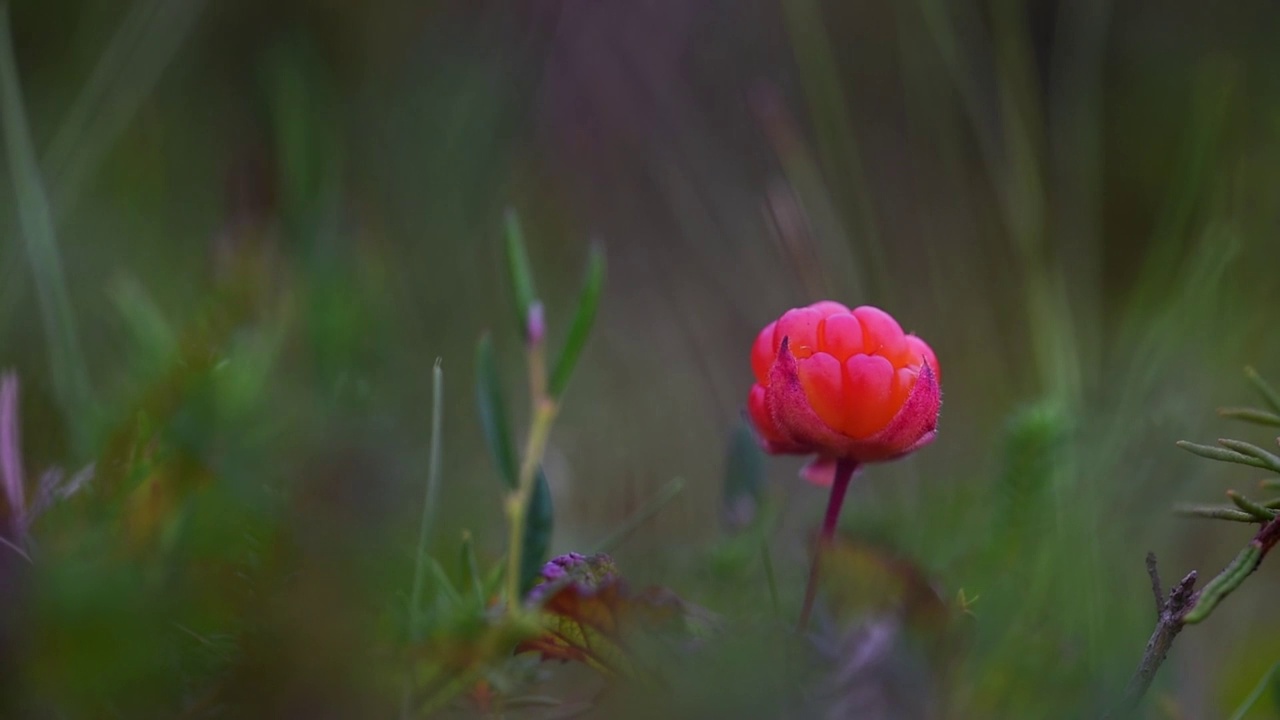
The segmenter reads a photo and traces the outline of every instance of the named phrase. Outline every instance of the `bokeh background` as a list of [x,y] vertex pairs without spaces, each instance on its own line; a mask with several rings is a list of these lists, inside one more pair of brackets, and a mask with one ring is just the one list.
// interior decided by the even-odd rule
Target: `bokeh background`
[[[850,496],[844,527],[918,563],[944,597],[976,597],[949,718],[1093,717],[1120,694],[1154,622],[1142,557],[1155,549],[1170,582],[1190,568],[1215,573],[1249,537],[1248,527],[1171,517],[1175,501],[1217,502],[1226,488],[1252,489],[1257,476],[1179,453],[1173,441],[1234,435],[1265,445],[1267,434],[1216,418],[1214,407],[1254,402],[1240,369],[1249,363],[1279,382],[1280,132],[1280,10],[1273,3],[780,0],[565,0],[362,3],[228,0],[30,1],[9,7],[14,74],[4,96],[6,170],[0,200],[0,363],[20,374],[26,471],[98,465],[84,493],[36,522],[32,536],[46,554],[14,609],[4,691],[25,715],[73,718],[159,707],[341,717],[378,707],[365,654],[378,652],[375,606],[407,584],[427,462],[432,363],[444,367],[443,473],[432,543],[451,555],[465,530],[487,563],[503,552],[502,485],[483,444],[473,388],[476,339],[491,330],[518,432],[526,427],[520,335],[511,315],[502,239],[504,209],[520,212],[554,343],[565,335],[590,241],[601,243],[610,263],[600,314],[552,438],[546,468],[557,512],[552,551],[583,550],[611,532],[676,476],[686,489],[613,553],[624,573],[726,614],[764,612],[769,599],[758,561],[727,552],[721,505],[729,451],[751,381],[747,353],[757,330],[788,308],[822,298],[882,306],[935,347],[944,373],[945,404],[937,443],[908,460],[868,470]],[[1154,690],[1149,717],[1225,718],[1279,657],[1275,569],[1266,566],[1207,623],[1183,633]],[[796,478],[799,459],[769,459],[764,466],[778,525],[769,542],[785,607],[798,606],[811,532],[826,496]],[[164,564],[106,550],[119,537],[153,532],[170,544]],[[132,431],[155,456],[141,478],[116,471]],[[215,702],[185,679],[221,667]],[[128,494],[141,484],[200,488],[193,496],[158,490]],[[1279,700],[1258,703],[1248,718],[1280,717]],[[706,685],[732,696],[742,685],[713,675]],[[249,556],[259,575],[225,571]],[[186,529],[161,531],[181,509]]]

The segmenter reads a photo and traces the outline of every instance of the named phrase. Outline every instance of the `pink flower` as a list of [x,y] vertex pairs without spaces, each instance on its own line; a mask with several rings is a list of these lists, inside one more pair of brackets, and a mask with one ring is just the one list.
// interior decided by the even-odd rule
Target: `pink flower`
[[825,301],[789,311],[760,331],[750,355],[756,381],[749,394],[748,410],[765,450],[771,453],[815,454],[819,457],[805,470],[805,477],[820,484],[830,484],[838,460],[853,466],[894,459],[909,453],[934,440],[941,402],[940,371],[932,349],[916,335],[906,334],[892,317],[876,307],[863,306],[850,310],[840,303]]

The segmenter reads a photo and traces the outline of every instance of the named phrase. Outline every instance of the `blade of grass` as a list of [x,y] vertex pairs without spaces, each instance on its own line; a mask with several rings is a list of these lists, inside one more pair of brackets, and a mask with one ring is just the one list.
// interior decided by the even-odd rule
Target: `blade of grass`
[[1244,720],[1247,714],[1262,697],[1266,691],[1280,676],[1280,661],[1277,661],[1263,676],[1241,705],[1234,711],[1228,720]]
[[12,44],[9,5],[5,3],[0,6],[0,115],[3,119],[5,145],[9,161],[9,168],[18,201],[17,213],[38,295],[40,312],[49,348],[55,391],[67,426],[79,447],[83,450],[88,438],[88,419],[92,417],[92,399],[87,367],[79,342],[55,235],[49,202],[38,166],[26,115]]
[[596,545],[592,553],[610,553],[630,536],[637,529],[659,512],[685,489],[685,482],[683,478],[676,477],[663,486],[656,495],[647,502],[641,508],[619,527]]
[[558,399],[564,392],[583,348],[589,336],[597,311],[603,284],[605,269],[605,260],[603,251],[598,244],[593,244],[590,251],[583,288],[580,294],[574,318],[564,345],[554,367],[548,388],[551,397]]
[[442,393],[443,378],[440,360],[438,358],[433,369],[432,421],[427,480],[421,516],[410,604],[410,636],[416,639],[421,629],[421,604],[424,580],[424,564],[427,557],[427,547],[433,523],[438,491],[441,459]]
[[[438,579],[443,579],[442,587],[453,590],[438,563],[426,553],[433,520],[440,475],[443,374],[439,357],[433,366],[432,381],[432,419],[427,480],[421,517],[409,609],[409,633],[411,642],[416,642],[421,631],[422,619],[422,600],[427,561],[431,561],[433,573]],[[401,718],[410,717],[413,700],[413,690],[412,673],[405,680],[402,696]]]
[[76,201],[83,185],[131,122],[194,27],[204,8],[205,0],[142,0],[133,6],[112,37],[42,158],[55,225],[65,217]]

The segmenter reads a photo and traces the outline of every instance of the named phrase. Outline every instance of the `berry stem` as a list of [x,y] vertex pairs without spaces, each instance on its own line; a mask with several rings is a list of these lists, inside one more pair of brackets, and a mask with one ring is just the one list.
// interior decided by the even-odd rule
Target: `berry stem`
[[819,538],[814,550],[801,613],[797,629],[802,632],[807,629],[813,605],[816,598],[821,554],[832,541],[834,537],[846,492],[853,476],[859,465],[855,460],[842,459],[838,461]]

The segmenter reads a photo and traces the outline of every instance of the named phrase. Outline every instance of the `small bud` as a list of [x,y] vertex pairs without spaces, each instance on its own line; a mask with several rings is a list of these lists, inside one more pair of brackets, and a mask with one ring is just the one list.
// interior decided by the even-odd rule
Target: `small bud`
[[528,314],[526,319],[525,330],[526,340],[529,345],[536,345],[541,344],[545,335],[545,323],[543,306],[540,301],[535,300],[529,307]]

